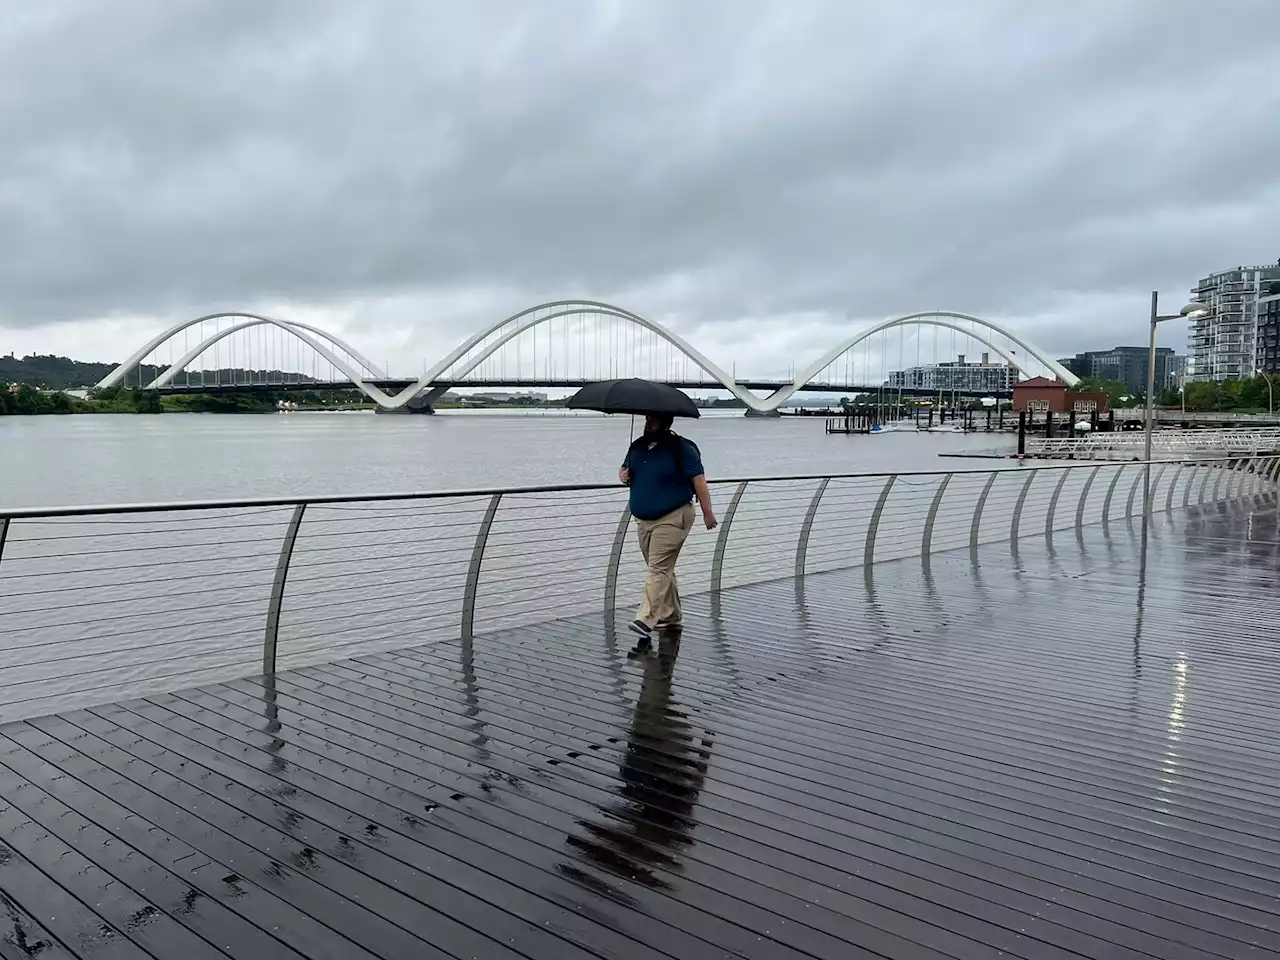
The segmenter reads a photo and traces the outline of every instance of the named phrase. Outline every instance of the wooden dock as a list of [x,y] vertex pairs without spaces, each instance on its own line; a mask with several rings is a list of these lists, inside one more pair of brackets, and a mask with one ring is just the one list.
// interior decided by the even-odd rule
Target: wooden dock
[[480,958],[560,960],[741,957],[759,960],[1018,957],[1027,960],[1215,960],[1280,954],[1280,720],[1275,596],[1280,583],[1280,537],[1274,493],[1157,517],[1145,535],[1140,519],[982,547],[976,566],[964,550],[688,598],[685,633],[656,653],[627,660],[628,639],[597,614],[65,713],[0,726],[0,958],[245,958]]

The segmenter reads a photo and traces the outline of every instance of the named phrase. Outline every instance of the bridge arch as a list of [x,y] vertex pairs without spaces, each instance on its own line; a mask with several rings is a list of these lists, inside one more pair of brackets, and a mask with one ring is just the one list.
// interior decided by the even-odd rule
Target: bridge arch
[[792,383],[772,395],[766,402],[771,404],[770,409],[775,409],[848,350],[877,333],[900,326],[933,326],[955,330],[981,343],[997,353],[1026,377],[1034,376],[1034,371],[1012,353],[985,336],[951,321],[968,321],[1001,335],[1016,343],[1068,385],[1073,386],[1079,382],[1079,378],[1028,341],[1001,325],[983,318],[951,311],[926,311],[900,316],[877,324],[852,336],[829,350],[793,379]]
[[[464,364],[456,376],[464,376],[502,347],[520,335],[540,325],[562,317],[590,314],[612,316],[629,321],[654,333],[671,344],[720,383],[723,387],[749,407],[762,412],[771,409],[767,403],[736,384],[731,374],[725,371],[677,334],[642,316],[608,303],[588,300],[563,300],[547,302],[530,307],[493,324],[474,335],[425,372],[419,380],[392,399],[393,409],[402,406],[415,396],[431,387],[437,379],[484,339],[510,324],[516,325]],[[552,310],[547,316],[535,316],[541,310]]]
[[262,317],[240,324],[236,324],[205,339],[151,382],[146,389],[155,389],[168,384],[176,374],[222,339],[244,329],[264,324],[275,326],[293,336],[313,350],[351,380],[354,386],[379,405],[384,405],[389,398],[385,393],[375,386],[364,382],[362,371],[355,368],[312,337],[299,325],[271,318]]
[[[385,373],[359,351],[335,335],[315,326],[296,321],[284,321],[245,311],[226,311],[202,316],[175,324],[153,337],[113,370],[96,385],[96,389],[104,389],[118,385],[127,374],[158,347],[183,331],[204,322],[243,317],[254,322],[237,325],[235,329],[243,329],[249,326],[268,324],[295,334],[302,330],[315,335],[344,351],[358,362],[362,368],[378,378],[385,378]],[[204,341],[210,345],[222,337],[216,334]],[[204,350],[200,350],[185,361],[189,363]],[[341,371],[350,377],[345,369]]]

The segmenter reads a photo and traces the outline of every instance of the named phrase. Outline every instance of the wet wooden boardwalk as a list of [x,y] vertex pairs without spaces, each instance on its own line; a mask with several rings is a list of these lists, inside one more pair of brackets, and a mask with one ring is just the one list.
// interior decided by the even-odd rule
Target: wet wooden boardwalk
[[5,725],[0,730],[0,958],[89,958],[620,958],[1157,958],[1268,957],[1280,953],[1280,606],[1280,531],[1271,499],[1156,523],[1145,543],[1133,525],[987,547],[975,569],[967,552],[818,576],[692,599],[682,642],[635,661],[598,616],[436,645]]

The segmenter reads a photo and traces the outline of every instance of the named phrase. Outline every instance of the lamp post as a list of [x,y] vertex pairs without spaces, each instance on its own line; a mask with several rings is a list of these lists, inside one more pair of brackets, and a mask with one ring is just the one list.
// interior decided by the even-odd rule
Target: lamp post
[[1259,368],[1257,371],[1257,375],[1262,377],[1266,380],[1268,388],[1268,414],[1272,415],[1274,411],[1273,408],[1273,389],[1270,375]]
[[[1150,330],[1145,418],[1144,460],[1150,462],[1152,458],[1152,446],[1154,427],[1154,401],[1157,327],[1160,322],[1182,318],[1195,319],[1210,313],[1210,307],[1202,303],[1187,303],[1177,314],[1163,315],[1158,314],[1158,291],[1151,291]],[[1149,476],[1149,466],[1147,470]]]

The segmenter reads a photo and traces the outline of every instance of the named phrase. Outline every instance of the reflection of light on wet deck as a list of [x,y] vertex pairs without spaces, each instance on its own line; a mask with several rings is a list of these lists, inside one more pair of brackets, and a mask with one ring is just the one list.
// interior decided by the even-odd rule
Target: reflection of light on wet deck
[[1169,799],[1172,793],[1171,788],[1179,772],[1180,758],[1178,750],[1185,724],[1185,709],[1189,679],[1189,666],[1186,660],[1186,653],[1180,651],[1174,666],[1173,693],[1166,726],[1166,746],[1163,753],[1161,785],[1159,791],[1162,796],[1156,799]]

